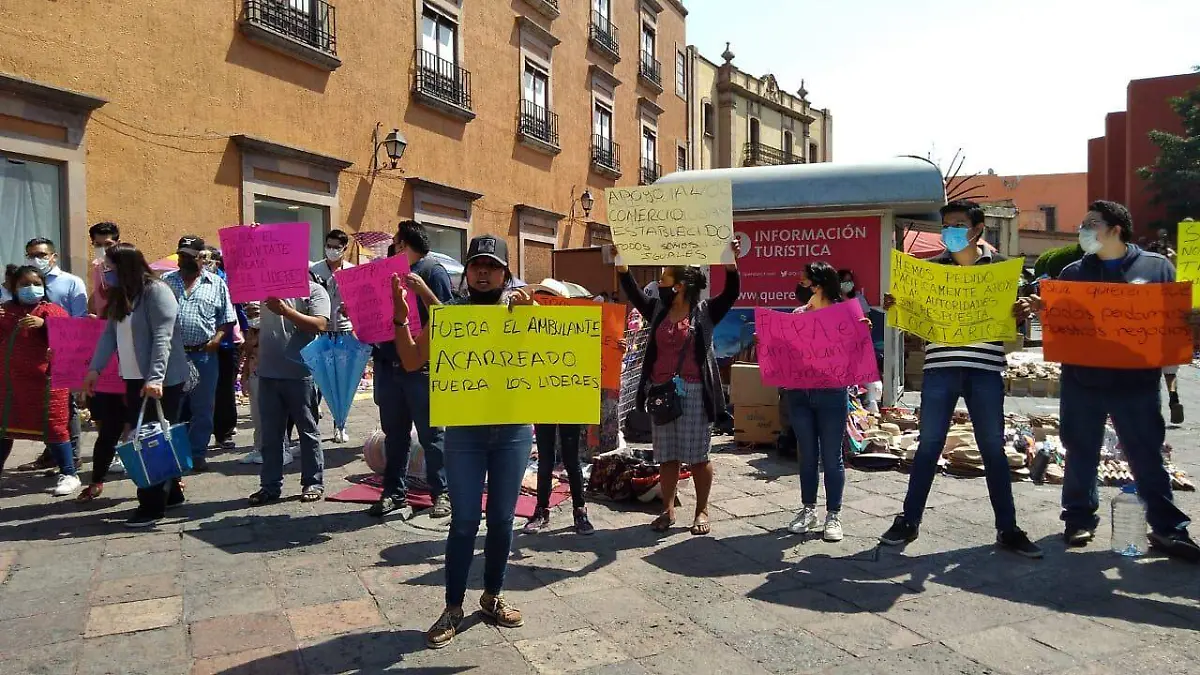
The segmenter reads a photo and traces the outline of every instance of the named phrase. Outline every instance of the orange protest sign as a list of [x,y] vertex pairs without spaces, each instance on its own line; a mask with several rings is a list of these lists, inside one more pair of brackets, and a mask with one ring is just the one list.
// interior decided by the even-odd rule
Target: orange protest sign
[[1043,304],[1041,317],[1044,360],[1072,365],[1120,369],[1145,369],[1190,363],[1193,355],[1192,330],[1188,320],[1191,310],[1191,283],[1132,284],[1044,281],[1040,285]]
[[613,303],[600,303],[584,298],[565,298],[557,296],[538,294],[535,301],[541,306],[581,306],[602,308],[601,344],[601,389],[620,390],[621,364],[625,354],[618,343],[624,336],[626,309],[624,305]]

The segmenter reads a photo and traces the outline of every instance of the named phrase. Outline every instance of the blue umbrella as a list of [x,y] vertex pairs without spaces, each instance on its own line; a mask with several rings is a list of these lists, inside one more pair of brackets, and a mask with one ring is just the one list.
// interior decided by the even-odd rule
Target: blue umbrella
[[348,415],[372,349],[349,334],[332,337],[323,334],[301,350],[301,355],[312,373],[316,386],[320,390],[337,428],[344,428]]

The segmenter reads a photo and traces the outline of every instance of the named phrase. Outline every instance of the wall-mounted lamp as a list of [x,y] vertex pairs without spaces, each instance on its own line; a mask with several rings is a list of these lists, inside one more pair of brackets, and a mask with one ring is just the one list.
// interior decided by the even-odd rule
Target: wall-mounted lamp
[[585,218],[589,217],[595,202],[594,198],[590,190],[585,188],[580,197],[580,203],[583,209]]
[[373,135],[374,149],[373,163],[376,171],[380,169],[378,158],[379,151],[381,147],[385,152],[390,163],[389,169],[396,169],[399,162],[403,156],[408,144],[406,139],[399,129],[393,129],[380,141],[379,134],[383,124],[378,122]]

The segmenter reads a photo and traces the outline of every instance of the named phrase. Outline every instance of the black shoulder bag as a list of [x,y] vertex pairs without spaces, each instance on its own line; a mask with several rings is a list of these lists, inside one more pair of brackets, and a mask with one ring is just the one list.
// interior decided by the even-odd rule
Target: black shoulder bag
[[690,320],[688,335],[681,348],[674,375],[669,382],[650,386],[647,390],[645,407],[654,424],[658,426],[666,425],[680,418],[683,413],[683,390],[680,375],[683,363],[693,345],[695,330],[695,322]]

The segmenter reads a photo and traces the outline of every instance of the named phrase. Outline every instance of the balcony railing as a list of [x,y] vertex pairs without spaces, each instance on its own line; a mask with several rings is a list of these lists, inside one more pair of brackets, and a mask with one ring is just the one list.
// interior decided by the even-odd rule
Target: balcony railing
[[471,73],[453,63],[430,52],[418,49],[415,57],[416,65],[415,88],[417,92],[434,97],[468,111],[472,110],[471,89]]
[[615,59],[619,59],[619,38],[618,29],[611,23],[610,19],[596,11],[592,11],[589,29],[589,41],[600,50]]
[[520,105],[519,124],[519,132],[526,136],[557,147],[559,147],[558,115],[531,101],[522,100]]
[[643,160],[640,173],[640,185],[647,185],[653,184],[662,174],[661,165],[647,160]]
[[769,166],[806,163],[802,155],[785,151],[759,143],[745,143],[744,148],[743,166]]
[[662,84],[661,69],[661,65],[659,61],[655,59],[653,53],[642,51],[640,56],[639,67],[639,76],[645,79],[661,89]]
[[[285,0],[244,0],[244,21],[252,25],[271,30],[293,40],[330,54],[336,54],[336,9],[330,4],[321,0],[310,0],[306,3],[296,3]],[[296,6],[307,6],[307,10]]]
[[620,146],[610,138],[596,134],[592,135],[592,162],[599,167],[617,173],[621,172],[620,153]]

